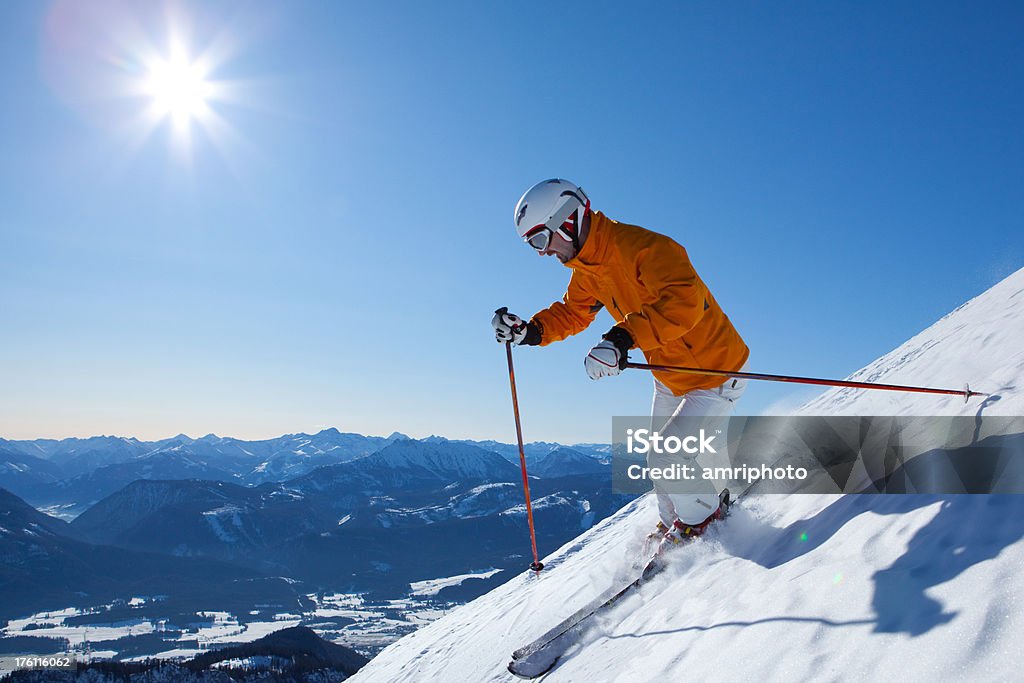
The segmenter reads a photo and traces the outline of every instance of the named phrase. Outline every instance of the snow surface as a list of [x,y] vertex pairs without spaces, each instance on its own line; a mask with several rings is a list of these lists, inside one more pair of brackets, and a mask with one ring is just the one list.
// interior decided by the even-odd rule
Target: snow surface
[[[979,681],[1019,680],[1024,651],[1024,496],[912,495],[868,496],[760,495],[738,502],[730,519],[702,539],[671,554],[668,568],[597,620],[543,681],[755,680],[764,681],[822,680]],[[455,680],[487,682],[516,680],[505,669],[513,650],[530,642],[604,590],[630,581],[641,554],[642,538],[657,520],[654,500],[644,495],[548,557],[539,578],[527,572],[387,647],[352,679],[356,681]],[[983,401],[854,390],[829,391],[798,410],[800,414],[923,415],[1024,414],[1024,393],[1017,388],[1024,366],[1024,270],[1017,272],[853,376],[860,380],[959,387],[968,380],[973,389],[994,394]]]
[[412,582],[410,585],[410,595],[417,596],[430,596],[435,595],[441,590],[446,587],[458,585],[469,579],[477,578],[480,579],[485,579],[498,573],[503,570],[491,568],[487,571],[463,574],[449,577]]

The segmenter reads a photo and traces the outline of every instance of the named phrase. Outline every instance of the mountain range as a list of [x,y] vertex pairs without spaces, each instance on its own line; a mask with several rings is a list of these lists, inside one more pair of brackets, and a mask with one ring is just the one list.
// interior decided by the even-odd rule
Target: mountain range
[[[322,467],[357,460],[402,442],[417,443],[421,449],[442,445],[446,448],[474,447],[518,465],[518,449],[513,445],[494,442],[453,441],[437,436],[415,441],[398,432],[382,437],[345,433],[331,427],[314,434],[291,434],[267,440],[247,441],[210,434],[196,440],[184,435],[147,443],[133,438],[102,436],[85,439],[74,438],[21,441],[0,439],[0,484],[39,508],[63,518],[73,518],[98,501],[134,481],[142,479],[184,480],[199,479],[252,486],[298,478]],[[607,447],[593,444],[575,445],[575,451],[591,457],[591,461],[577,461],[579,466],[566,462],[559,468],[548,468],[545,476],[575,474],[594,470],[592,461],[607,460]],[[562,448],[557,444],[533,443],[524,447],[530,465],[538,465],[547,455]],[[393,457],[400,458],[399,451],[392,451]]]
[[[397,433],[383,439],[325,430],[315,435],[292,435],[257,443],[209,436],[194,440],[182,435],[152,444],[114,437],[0,443],[7,468],[0,476],[0,485],[35,493],[34,503],[60,507],[71,522],[46,515],[7,490],[0,497],[0,596],[0,619],[71,606],[84,608],[137,594],[165,596],[145,610],[154,619],[187,620],[190,612],[220,609],[257,619],[288,611],[288,604],[309,605],[308,594],[338,593],[373,595],[384,601],[407,597],[411,584],[486,570],[484,578],[442,585],[431,600],[463,602],[504,581],[529,563],[529,536],[519,464],[478,443],[433,437],[417,441]],[[528,448],[539,551],[549,552],[630,500],[610,492],[608,467],[599,446],[590,453],[547,444]],[[130,638],[116,647],[138,653],[143,646]],[[296,476],[265,481],[274,472]],[[66,466],[77,475],[60,480]]]

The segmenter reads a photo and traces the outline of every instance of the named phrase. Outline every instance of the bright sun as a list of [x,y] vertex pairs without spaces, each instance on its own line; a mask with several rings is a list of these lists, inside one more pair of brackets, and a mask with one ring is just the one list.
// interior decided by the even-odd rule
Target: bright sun
[[209,111],[208,102],[214,93],[212,84],[206,80],[207,70],[200,63],[191,61],[181,53],[167,59],[158,59],[149,64],[145,87],[145,91],[151,98],[157,117],[161,119],[170,117],[177,126],[187,128],[192,119],[201,119]]

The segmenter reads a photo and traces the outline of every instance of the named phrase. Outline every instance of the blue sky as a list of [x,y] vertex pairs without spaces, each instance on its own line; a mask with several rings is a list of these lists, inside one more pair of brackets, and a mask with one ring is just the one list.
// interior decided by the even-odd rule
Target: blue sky
[[[519,243],[510,222],[514,203],[530,184],[553,175],[570,178],[609,216],[668,234],[686,246],[696,267],[751,347],[755,371],[841,377],[868,363],[1024,264],[1021,217],[1024,206],[1024,50],[1019,39],[1024,10],[1019,3],[679,3],[636,10],[621,3],[190,3],[62,2],[2,4],[0,154],[0,437],[23,438],[116,434],[158,439],[179,432],[257,438],[334,426],[346,431],[514,440],[503,348],[493,341],[489,320],[498,305],[527,316],[561,296],[570,271]],[[609,439],[612,415],[644,414],[650,407],[651,379],[638,372],[591,383],[581,359],[613,321],[603,313],[588,331],[553,347],[515,351],[526,440],[600,441]],[[169,53],[173,34],[190,56],[207,55],[216,122],[191,120],[187,141],[169,119],[147,129],[137,123],[150,102],[123,89],[146,78],[148,59]],[[757,382],[738,407],[752,415],[792,404],[813,392]]]

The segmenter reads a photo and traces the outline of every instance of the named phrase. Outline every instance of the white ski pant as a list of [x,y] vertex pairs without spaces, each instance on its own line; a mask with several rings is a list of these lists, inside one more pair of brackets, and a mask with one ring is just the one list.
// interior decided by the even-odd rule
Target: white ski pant
[[674,436],[681,438],[694,433],[696,429],[703,428],[706,434],[715,435],[716,455],[688,456],[684,454],[658,454],[650,452],[647,457],[648,467],[665,467],[674,463],[695,467],[696,478],[690,480],[669,482],[654,480],[654,491],[657,497],[660,520],[670,527],[677,518],[685,524],[695,525],[701,523],[717,509],[719,492],[713,480],[705,480],[700,477],[701,467],[729,467],[725,445],[727,440],[727,424],[735,403],[745,391],[747,380],[730,377],[723,385],[712,389],[695,390],[680,396],[674,396],[669,388],[657,379],[654,383],[651,430],[659,432],[663,437]]

